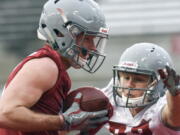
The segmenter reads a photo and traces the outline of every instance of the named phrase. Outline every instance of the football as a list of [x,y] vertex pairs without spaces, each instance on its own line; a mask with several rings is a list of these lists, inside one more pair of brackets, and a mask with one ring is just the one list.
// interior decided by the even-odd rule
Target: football
[[103,110],[104,109],[109,109],[109,103],[110,105],[108,98],[104,95],[105,94],[96,88],[94,87],[82,87],[80,88],[79,88],[70,92],[66,98],[64,102],[64,109],[63,109],[64,111],[68,109],[72,104],[76,95],[79,93],[83,94],[82,95],[79,102],[80,102],[80,108],[81,110],[90,112]]

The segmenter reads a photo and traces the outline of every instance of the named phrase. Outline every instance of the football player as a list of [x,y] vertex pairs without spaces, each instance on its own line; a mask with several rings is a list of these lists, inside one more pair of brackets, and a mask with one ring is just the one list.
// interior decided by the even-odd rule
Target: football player
[[180,135],[180,82],[180,76],[176,72],[173,65],[172,61],[168,53],[161,47],[157,45],[150,43],[137,43],[124,51],[120,58],[119,64],[113,67],[113,78],[108,85],[103,91],[109,98],[113,106],[114,112],[112,117],[106,127],[110,132],[111,134],[120,135]]
[[[71,86],[71,81],[67,72],[67,71],[71,66],[77,69],[82,68],[88,72],[93,73],[101,66],[105,58],[104,51],[106,40],[108,37],[108,29],[107,29],[104,16],[98,4],[92,0],[50,0],[45,3],[39,24],[38,33],[39,38],[46,41],[46,45],[24,59],[11,73],[4,88],[0,103],[0,135],[58,135],[58,131],[80,130],[85,128],[90,128],[97,124],[107,121],[107,111],[103,110],[98,112],[84,112],[80,110],[78,102],[74,102],[72,106],[66,112],[62,112],[63,106],[63,102]],[[78,95],[77,100],[82,96]]]

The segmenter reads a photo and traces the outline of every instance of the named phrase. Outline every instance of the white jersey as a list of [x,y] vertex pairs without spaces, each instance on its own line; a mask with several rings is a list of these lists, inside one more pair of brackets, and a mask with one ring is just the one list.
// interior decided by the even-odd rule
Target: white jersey
[[165,96],[161,98],[153,105],[145,108],[141,111],[135,116],[133,117],[130,112],[128,108],[118,107],[116,107],[114,102],[112,88],[112,79],[111,81],[107,87],[103,89],[102,90],[108,98],[109,98],[114,110],[114,113],[110,120],[110,122],[104,126],[112,133],[110,134],[121,135],[180,135],[180,131],[177,131],[170,128],[165,125],[164,124],[161,119],[161,111],[164,106],[166,103],[166,96]]

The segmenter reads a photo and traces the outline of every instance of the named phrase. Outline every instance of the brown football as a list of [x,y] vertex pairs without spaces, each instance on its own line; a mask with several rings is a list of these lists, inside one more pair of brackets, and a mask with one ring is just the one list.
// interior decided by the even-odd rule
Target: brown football
[[68,109],[72,104],[76,95],[79,93],[83,93],[82,94],[80,101],[80,109],[84,111],[90,111],[88,112],[99,111],[104,109],[108,109],[109,105],[110,104],[108,98],[104,95],[105,94],[96,88],[94,87],[82,87],[80,88],[79,88],[70,92],[66,98],[64,102],[64,109],[63,109],[64,111]]

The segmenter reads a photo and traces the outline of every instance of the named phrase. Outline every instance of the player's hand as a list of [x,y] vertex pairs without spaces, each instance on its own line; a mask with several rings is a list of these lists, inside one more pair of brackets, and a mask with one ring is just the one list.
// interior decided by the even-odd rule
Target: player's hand
[[75,130],[88,131],[90,129],[98,127],[96,126],[103,123],[104,123],[108,121],[108,115],[107,117],[108,112],[109,111],[105,110],[94,112],[86,112],[81,110],[80,107],[79,102],[81,98],[82,94],[80,92],[75,98],[75,99],[71,107],[64,113],[63,112],[64,122],[64,129],[61,130]]
[[164,83],[165,87],[167,87],[167,88],[171,94],[171,95],[175,96],[180,93],[180,76],[176,74],[175,70],[172,69],[167,66],[166,67],[165,69],[161,69],[157,71],[159,72],[161,79],[162,77],[162,79]]

